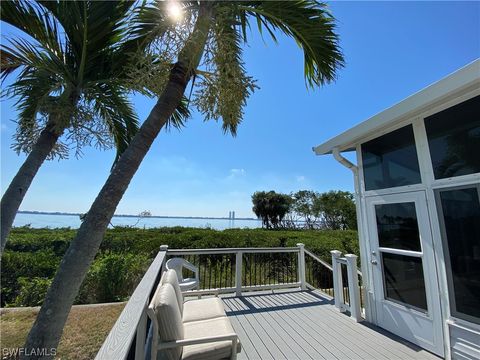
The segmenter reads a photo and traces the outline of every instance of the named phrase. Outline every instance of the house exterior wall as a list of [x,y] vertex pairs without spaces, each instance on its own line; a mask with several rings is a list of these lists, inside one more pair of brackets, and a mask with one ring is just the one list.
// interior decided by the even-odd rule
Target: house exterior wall
[[453,322],[447,322],[449,330],[449,335],[451,354],[451,359],[467,360],[480,358],[480,333],[467,324],[464,327],[460,324]]
[[[456,318],[451,315],[445,263],[438,212],[435,199],[435,191],[439,189],[480,183],[480,173],[435,180],[431,163],[424,121],[425,117],[432,115],[450,107],[463,102],[480,94],[480,90],[478,86],[469,89],[465,89],[460,93],[455,93],[445,100],[432,106],[421,114],[414,117],[405,119],[388,128],[364,138],[356,146],[358,171],[355,175],[355,191],[356,195],[362,269],[366,294],[366,320],[377,325],[376,315],[374,310],[376,293],[373,283],[372,269],[371,240],[366,229],[368,225],[366,199],[372,196],[407,193],[414,191],[423,191],[426,195],[429,219],[419,219],[419,221],[429,221],[433,240],[437,279],[439,286],[441,312],[443,328],[445,357],[449,359],[480,359],[480,325]],[[409,124],[413,125],[414,134],[422,181],[418,184],[378,190],[365,191],[364,176],[362,167],[361,144],[365,142],[405,126]]]

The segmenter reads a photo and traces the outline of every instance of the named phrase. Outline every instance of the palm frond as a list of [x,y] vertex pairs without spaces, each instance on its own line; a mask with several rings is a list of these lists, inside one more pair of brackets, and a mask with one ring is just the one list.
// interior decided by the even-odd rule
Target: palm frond
[[276,42],[275,31],[279,30],[288,36],[293,38],[302,49],[304,53],[304,75],[308,86],[313,88],[335,80],[337,70],[345,64],[339,45],[339,39],[335,31],[335,19],[327,10],[326,5],[315,0],[303,0],[301,1],[260,1],[240,2],[236,7],[239,19],[245,24],[244,13],[255,19],[260,32],[265,29]]
[[40,4],[52,14],[55,19],[57,19],[70,43],[76,56],[80,57],[84,46],[85,40],[88,44],[89,54],[96,54],[99,50],[103,50],[112,46],[118,45],[127,29],[128,12],[132,11],[132,8],[135,2],[130,0],[110,1],[39,1]]
[[2,46],[0,46],[0,78],[2,82],[11,74],[16,70],[20,68],[22,65],[21,59],[20,59]]
[[157,1],[148,4],[145,2],[135,10],[135,14],[132,21],[134,25],[131,32],[133,38],[131,43],[139,41],[147,45],[156,39],[161,38],[173,25],[168,18],[166,7],[166,2]]
[[172,127],[179,129],[185,126],[187,120],[190,118],[191,114],[189,108],[189,102],[187,98],[183,97],[181,101],[170,118],[167,123],[167,128]]
[[2,21],[7,23],[21,30],[31,38],[7,38],[7,43],[1,45],[2,56],[1,77],[4,79],[15,70],[24,66],[36,67],[40,68],[47,69],[53,74],[63,73],[66,78],[72,78],[65,64],[64,59],[66,55],[66,49],[65,44],[61,39],[59,26],[57,21],[48,14],[38,3],[21,0],[17,1],[7,0],[2,2]]
[[200,82],[194,103],[206,119],[222,120],[222,128],[224,132],[236,136],[238,126],[242,121],[247,100],[257,87],[254,79],[247,74],[242,57],[242,35],[236,24],[235,13],[231,11],[231,6],[217,6],[215,23],[212,30],[212,39],[207,56],[206,62],[211,68],[211,75],[204,77]]
[[217,69],[219,88],[220,92],[219,97],[219,112],[222,118],[222,128],[225,133],[229,132],[236,137],[238,126],[243,119],[243,109],[246,105],[247,99],[255,89],[255,85],[251,78],[247,75],[242,58],[243,53],[241,45],[241,36],[237,30],[231,25],[230,16],[217,23],[215,31],[215,39],[217,48],[217,53],[213,60]]
[[[25,68],[20,75],[6,90],[8,96],[16,98],[15,105],[18,111],[17,120],[17,127],[12,148],[18,153],[22,152],[29,153],[33,145],[37,139],[39,124],[39,114],[52,114],[58,111],[58,98],[51,96],[58,88],[58,82],[50,73],[41,69]],[[65,117],[69,110],[62,106],[61,110]]]
[[52,74],[61,74],[67,80],[73,80],[70,70],[66,65],[61,58],[59,58],[51,53],[46,51],[43,47],[22,38],[9,38],[7,41],[9,45],[2,44],[0,47],[3,53],[7,54],[7,58],[12,61],[15,68],[24,67],[28,67],[41,69],[48,71]]
[[1,20],[17,28],[37,41],[44,48],[55,56],[61,58],[63,53],[62,44],[59,31],[59,25],[55,18],[48,15],[45,9],[36,2],[25,0],[4,0],[1,4]]
[[98,115],[107,125],[116,147],[116,154],[115,163],[128,146],[130,142],[138,131],[139,125],[138,118],[133,109],[133,106],[126,95],[117,86],[109,86],[105,84],[99,84],[98,88],[91,88],[86,92],[85,97],[87,101],[91,103],[94,110]]
[[41,114],[53,118],[48,112],[56,111],[50,100],[56,97],[67,99],[73,88],[76,93],[70,98],[76,103],[77,111],[64,111],[62,126],[70,126],[70,141],[81,139],[82,145],[89,144],[86,127],[90,126],[94,129],[100,129],[96,123],[88,121],[89,105],[82,102],[90,96],[92,111],[96,112],[95,121],[106,123],[118,151],[117,158],[126,148],[138,129],[138,120],[126,95],[123,67],[130,59],[126,58],[124,43],[132,38],[127,23],[131,16],[135,2],[130,0],[110,1],[69,1],[63,0],[30,2],[26,0],[7,0],[2,3],[2,19],[23,31],[33,39],[18,37],[12,39],[0,48],[2,53],[1,74],[2,79],[20,68],[17,78],[5,92],[6,96],[16,97],[19,114],[19,130],[37,126]]

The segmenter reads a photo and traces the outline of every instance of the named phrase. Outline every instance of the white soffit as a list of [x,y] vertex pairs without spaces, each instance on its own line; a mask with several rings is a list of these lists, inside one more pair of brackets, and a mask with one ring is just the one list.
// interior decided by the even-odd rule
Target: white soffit
[[353,150],[358,143],[363,139],[378,131],[394,126],[397,123],[424,112],[428,107],[437,105],[453,96],[460,93],[466,89],[480,88],[480,58],[433,84],[408,97],[400,102],[337,136],[313,148],[314,154],[321,155],[331,153],[333,148],[338,147],[340,151]]

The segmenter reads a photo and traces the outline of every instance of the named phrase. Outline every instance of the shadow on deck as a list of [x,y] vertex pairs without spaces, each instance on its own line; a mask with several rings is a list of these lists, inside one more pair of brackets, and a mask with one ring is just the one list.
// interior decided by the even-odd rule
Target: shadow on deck
[[239,297],[222,297],[226,311],[242,344],[242,351],[239,355],[239,359],[369,359],[434,359],[438,360],[438,357],[384,330],[366,322],[357,323],[337,310],[333,305],[333,301],[316,291],[285,291],[254,293]]

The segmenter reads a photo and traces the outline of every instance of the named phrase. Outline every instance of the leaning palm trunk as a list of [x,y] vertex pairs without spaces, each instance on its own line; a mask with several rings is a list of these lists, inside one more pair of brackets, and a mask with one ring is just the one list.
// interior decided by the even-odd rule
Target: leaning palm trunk
[[3,254],[7,239],[17,212],[24,197],[39,169],[53,149],[64,129],[59,129],[53,122],[49,122],[40,135],[32,150],[8,187],[1,200],[0,208],[1,226],[1,244],[0,255]]
[[[171,70],[169,80],[164,90],[156,104],[125,152],[121,156],[91,207],[63,259],[52,283],[47,293],[44,303],[30,332],[25,346],[28,353],[35,349],[52,349],[57,347],[69,312],[83,280],[101,244],[104,234],[117,206],[127,189],[130,182],[159,132],[169,119],[181,101],[187,85],[202,56],[211,22],[211,5],[206,2],[201,4],[197,20],[191,36],[178,56],[178,60]],[[27,359],[35,359],[41,357],[33,355]]]

